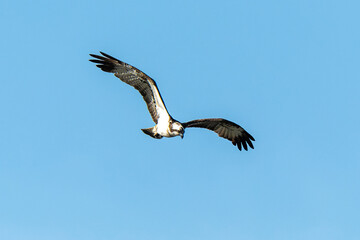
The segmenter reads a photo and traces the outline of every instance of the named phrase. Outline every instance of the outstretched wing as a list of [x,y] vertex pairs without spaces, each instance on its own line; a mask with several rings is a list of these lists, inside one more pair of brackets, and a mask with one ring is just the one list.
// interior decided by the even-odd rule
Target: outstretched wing
[[229,140],[234,144],[232,145],[236,145],[241,152],[242,146],[247,152],[248,146],[254,149],[252,142],[256,140],[247,132],[243,128],[236,124],[230,121],[224,119],[218,118],[213,118],[211,119],[200,119],[187,122],[182,124],[185,128],[192,127],[205,128],[216,132],[219,136]]
[[88,60],[98,64],[97,67],[106,72],[114,73],[114,75],[124,82],[132,86],[139,91],[147,105],[147,107],[153,120],[157,125],[158,119],[162,116],[170,117],[156,84],[154,80],[144,73],[138,69],[111,56],[102,52],[100,52],[103,56],[92,54],[89,55],[97,59]]

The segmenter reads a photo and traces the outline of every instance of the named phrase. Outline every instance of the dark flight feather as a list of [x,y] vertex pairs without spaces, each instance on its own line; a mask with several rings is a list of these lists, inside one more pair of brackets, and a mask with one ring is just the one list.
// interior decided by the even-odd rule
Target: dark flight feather
[[103,56],[92,54],[90,56],[96,59],[90,59],[91,62],[97,63],[97,67],[106,72],[114,73],[114,75],[124,82],[132,86],[139,91],[147,105],[147,107],[154,122],[157,123],[160,114],[168,114],[167,110],[161,96],[156,84],[154,80],[144,73],[138,69],[107,54],[100,52]]
[[191,121],[184,123],[182,123],[185,128],[195,127],[200,128],[205,128],[213,131],[217,133],[221,137],[227,139],[232,142],[233,145],[237,145],[238,149],[241,151],[243,147],[247,152],[248,146],[253,149],[254,147],[251,141],[255,141],[255,139],[246,131],[240,126],[232,122],[225,119],[217,118],[211,118],[209,119],[200,119]]

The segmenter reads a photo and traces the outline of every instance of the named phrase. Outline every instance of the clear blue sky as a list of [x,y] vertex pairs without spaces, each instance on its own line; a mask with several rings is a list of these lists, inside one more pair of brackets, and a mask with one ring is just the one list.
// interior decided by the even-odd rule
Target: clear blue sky
[[[359,1],[341,0],[203,1],[17,1],[1,0],[0,5],[1,49],[0,128],[0,240],[95,240],[100,239],[155,240],[242,239],[251,240],[360,239],[360,126],[360,60]],[[223,117],[240,124],[256,138],[255,149],[241,153],[229,142],[206,130],[188,129],[184,138],[155,140],[142,133],[140,129],[154,126],[140,94],[111,75],[100,71],[89,60],[88,54],[101,50],[139,68],[156,80],[170,113],[179,121],[210,117]]]

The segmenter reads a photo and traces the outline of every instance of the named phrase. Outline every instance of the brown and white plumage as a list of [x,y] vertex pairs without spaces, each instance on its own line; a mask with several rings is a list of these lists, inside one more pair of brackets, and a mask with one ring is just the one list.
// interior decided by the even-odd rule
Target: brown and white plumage
[[252,142],[256,140],[240,126],[230,121],[219,118],[201,119],[190,121],[185,123],[181,123],[173,119],[168,112],[155,81],[147,75],[138,69],[113,57],[102,52],[100,52],[103,56],[91,54],[89,55],[95,58],[90,60],[92,62],[97,63],[97,67],[106,72],[114,73],[114,75],[124,82],[132,86],[139,91],[146,103],[151,116],[156,125],[152,128],[142,129],[143,132],[151,137],[159,139],[165,137],[183,136],[185,128],[197,127],[198,128],[205,128],[216,132],[219,136],[229,140],[241,151],[243,146],[244,150],[248,150],[247,144],[250,148],[254,148]]
[[98,59],[91,59],[90,61],[98,64],[97,67],[106,72],[114,73],[114,75],[124,82],[132,86],[139,91],[147,105],[149,111],[152,118],[155,123],[158,123],[158,120],[161,114],[169,115],[165,105],[158,89],[155,81],[147,75],[138,69],[111,56],[102,52],[100,52],[103,56],[91,54],[89,55]]
[[212,118],[210,119],[200,119],[187,122],[181,124],[186,128],[194,127],[201,128],[205,128],[213,131],[217,133],[221,137],[230,140],[233,144],[237,146],[241,152],[242,149],[242,145],[245,150],[248,150],[247,145],[248,145],[252,148],[254,148],[251,140],[254,141],[256,140],[247,132],[243,128],[236,124],[232,122],[225,119],[217,118]]

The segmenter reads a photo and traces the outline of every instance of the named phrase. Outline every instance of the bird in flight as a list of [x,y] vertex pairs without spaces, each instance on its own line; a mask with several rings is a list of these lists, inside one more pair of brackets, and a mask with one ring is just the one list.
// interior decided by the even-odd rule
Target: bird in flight
[[162,98],[156,83],[153,79],[138,69],[107,54],[100,52],[102,56],[93,54],[89,55],[96,59],[90,59],[89,61],[96,63],[101,70],[112,73],[122,81],[135,88],[142,96],[146,104],[152,118],[156,125],[150,128],[141,129],[144,133],[156,139],[160,139],[164,137],[172,137],[179,136],[183,138],[186,128],[205,128],[216,132],[219,136],[228,140],[241,151],[243,149],[248,150],[248,146],[254,149],[252,141],[256,140],[246,131],[240,126],[228,120],[220,118],[216,118],[200,119],[182,123],[172,118],[168,111]]

